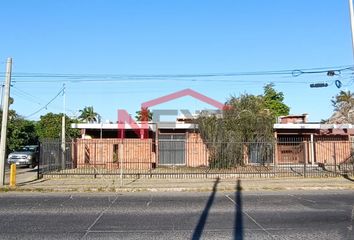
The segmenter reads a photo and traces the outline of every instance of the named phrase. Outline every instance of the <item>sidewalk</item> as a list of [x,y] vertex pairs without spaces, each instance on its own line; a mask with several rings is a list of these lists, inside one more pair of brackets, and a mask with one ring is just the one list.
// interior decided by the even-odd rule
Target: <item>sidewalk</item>
[[[57,179],[44,179],[29,181],[25,183],[18,184],[16,188],[11,189],[7,187],[0,190],[1,191],[23,191],[46,192],[139,192],[146,191],[150,192],[189,191],[211,191],[217,179],[126,179],[121,183],[120,179],[109,179],[101,178],[95,179],[83,178],[79,179],[67,178]],[[241,179],[241,186],[243,191],[259,191],[304,190],[336,190],[345,189],[354,191],[354,179],[346,179],[342,177],[337,178],[313,178],[273,179]],[[220,179],[216,189],[219,191],[233,191],[236,189],[237,179]]]

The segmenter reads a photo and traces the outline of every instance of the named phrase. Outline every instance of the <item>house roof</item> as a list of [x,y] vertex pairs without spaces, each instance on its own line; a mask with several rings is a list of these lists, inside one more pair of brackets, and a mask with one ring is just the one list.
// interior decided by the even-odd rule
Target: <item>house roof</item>
[[[155,123],[149,122],[147,125],[149,130],[156,131],[156,128],[161,129],[194,129],[199,128],[197,124],[178,122],[167,122]],[[116,123],[73,123],[72,125],[71,123],[71,128],[80,129],[99,129],[114,130],[118,130],[118,124]],[[129,130],[133,129],[131,125],[127,123],[124,124],[124,129]],[[135,123],[140,127],[145,126],[139,122]]]
[[285,123],[281,124],[274,124],[273,128],[276,129],[354,129],[354,126],[351,124],[327,124],[309,123],[301,123],[297,124],[291,123]]
[[[71,126],[71,128],[82,129],[118,129],[118,124],[116,123],[72,123]],[[124,128],[127,129],[132,129],[132,127],[127,123],[126,122]],[[136,123],[141,127],[142,126],[140,123]]]

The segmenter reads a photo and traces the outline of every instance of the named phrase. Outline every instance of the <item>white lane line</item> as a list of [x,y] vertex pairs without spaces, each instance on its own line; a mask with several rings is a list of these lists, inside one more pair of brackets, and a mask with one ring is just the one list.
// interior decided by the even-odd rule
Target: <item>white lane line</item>
[[63,207],[66,202],[73,199],[73,197],[71,194],[69,197],[65,199],[61,204],[60,202],[60,206]]
[[353,228],[354,212],[354,206],[353,204],[351,215],[350,225],[346,228],[348,228],[347,235],[347,239],[351,239],[349,238],[352,232],[353,232]]
[[146,204],[147,207],[149,207],[152,202],[152,195],[150,195],[150,199]]
[[[263,231],[267,233],[273,240],[274,238],[275,237],[260,224],[251,216],[246,212],[242,210],[240,211],[244,214],[252,221]],[[231,201],[231,202],[237,206],[239,205],[228,195],[225,195],[225,197]]]
[[306,201],[311,203],[316,204],[316,201],[315,201],[308,199],[298,196],[290,194],[288,194],[288,195],[297,199],[300,200]]
[[81,239],[84,239],[88,234],[91,230],[93,226],[97,223],[106,211],[115,203],[119,196],[117,195],[115,199],[111,202],[109,206],[104,209],[95,220],[89,227],[86,231],[84,235]]
[[[133,230],[91,230],[90,233],[154,233],[167,232],[172,231],[167,229],[165,230],[153,230],[139,229],[135,229]],[[220,228],[218,229],[207,229],[203,230],[203,234],[205,232],[224,232],[229,230],[233,230],[233,228]],[[299,230],[296,228],[269,228],[269,230],[276,231],[295,230]],[[256,228],[245,228],[244,230],[255,232],[253,231],[263,231],[262,229]],[[178,232],[189,232],[193,230],[191,229],[176,229],[173,231]]]

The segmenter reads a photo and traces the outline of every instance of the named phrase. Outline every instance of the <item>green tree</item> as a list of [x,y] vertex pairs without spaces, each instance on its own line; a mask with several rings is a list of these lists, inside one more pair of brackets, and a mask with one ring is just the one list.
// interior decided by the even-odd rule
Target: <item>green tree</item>
[[21,146],[28,145],[33,145],[38,143],[38,138],[36,134],[35,127],[35,122],[23,119],[24,118],[18,118],[11,121],[8,128],[8,141],[7,146],[10,151],[17,149]]
[[[40,139],[57,139],[61,137],[62,115],[62,114],[47,113],[46,115],[40,117],[40,121],[37,123],[36,127],[36,131],[39,138]],[[70,118],[66,116],[65,120],[66,124],[65,128],[66,134],[66,138],[75,138],[80,136],[80,131],[77,129],[72,129],[71,126],[72,123],[76,123],[76,121],[71,119]]]
[[340,91],[331,101],[334,108],[334,113],[330,119],[329,118],[329,122],[334,123],[354,123],[354,93],[348,90],[349,91]]
[[141,108],[141,110],[137,111],[136,110],[136,115],[135,117],[137,121],[151,121],[153,116],[152,112],[147,108]]
[[[24,145],[37,144],[38,140],[35,130],[35,123],[36,122],[27,120],[20,116],[13,110],[9,110],[9,116],[7,132],[7,142],[6,147],[7,151],[12,151]],[[0,110],[0,123],[2,120],[2,113]]]
[[198,119],[199,130],[204,141],[207,145],[209,150],[209,161],[211,167],[231,167],[245,164],[245,153],[250,154],[251,151],[256,150],[257,154],[257,159],[266,164],[272,156],[272,142],[274,141],[273,128],[274,121],[278,115],[288,114],[289,108],[283,102],[283,94],[277,92],[273,89],[273,85],[266,86],[264,95],[257,96],[248,94],[243,94],[239,97],[231,96],[225,104],[229,106],[223,110],[222,116],[203,114]]
[[289,115],[290,108],[283,102],[284,100],[284,94],[281,92],[277,92],[274,88],[274,84],[271,83],[264,86],[264,91],[263,96],[265,108],[270,110],[272,115],[276,118],[276,117],[280,116]]
[[95,109],[91,106],[87,106],[89,107],[84,107],[84,109],[80,110],[81,115],[79,116],[79,120],[83,121],[84,122],[91,123],[95,123],[100,122],[100,115],[93,110]]

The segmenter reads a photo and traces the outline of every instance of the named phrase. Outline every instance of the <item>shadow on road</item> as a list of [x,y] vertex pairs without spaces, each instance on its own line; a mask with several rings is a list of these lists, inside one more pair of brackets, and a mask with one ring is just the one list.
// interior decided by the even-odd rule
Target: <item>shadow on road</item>
[[200,239],[208,216],[209,211],[213,203],[217,189],[217,186],[220,180],[221,179],[217,178],[214,184],[211,195],[210,195],[206,205],[200,217],[197,225],[194,230],[192,238],[192,240],[196,240]]
[[39,182],[43,182],[47,181],[46,179],[42,179],[40,180],[36,178],[36,179],[26,181],[17,183],[16,186],[22,186],[35,184]]
[[237,240],[242,240],[243,238],[243,225],[242,206],[242,192],[241,194],[242,189],[241,184],[241,180],[238,179],[236,188],[235,197],[235,214],[234,233],[234,239]]
[[346,174],[342,174],[342,176],[346,179],[350,181],[353,181],[354,183],[354,179],[348,176],[350,175]]

